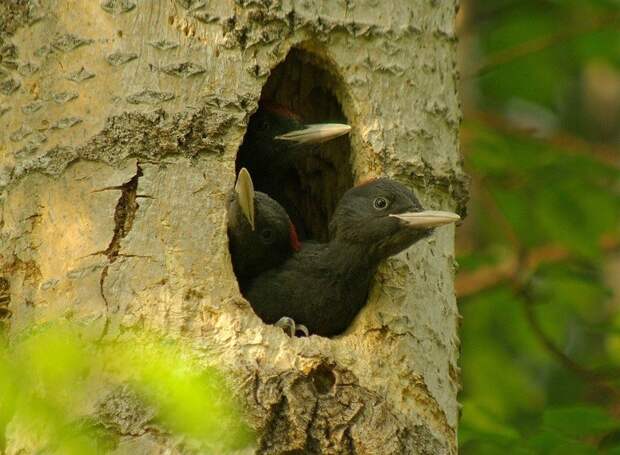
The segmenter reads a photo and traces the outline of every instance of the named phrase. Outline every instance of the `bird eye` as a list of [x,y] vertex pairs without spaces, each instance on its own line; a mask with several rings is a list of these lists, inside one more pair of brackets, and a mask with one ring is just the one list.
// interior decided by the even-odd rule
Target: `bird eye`
[[263,241],[268,244],[272,243],[274,240],[274,233],[272,229],[266,228],[267,229],[263,229],[260,233],[260,235]]
[[378,197],[374,199],[373,203],[373,207],[377,210],[382,210],[386,209],[389,206],[389,202],[386,198],[382,197]]

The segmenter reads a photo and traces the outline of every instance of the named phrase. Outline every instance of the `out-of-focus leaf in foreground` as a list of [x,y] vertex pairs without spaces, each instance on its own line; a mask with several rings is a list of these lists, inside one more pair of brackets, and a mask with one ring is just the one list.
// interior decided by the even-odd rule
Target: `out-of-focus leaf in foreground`
[[13,438],[19,439],[25,450],[42,450],[66,454],[102,453],[114,448],[119,436],[112,421],[116,416],[96,411],[106,407],[105,400],[113,390],[130,389],[144,407],[153,410],[146,423],[161,432],[177,435],[208,451],[221,453],[245,447],[253,442],[253,434],[243,422],[240,410],[223,375],[214,368],[201,366],[192,355],[191,350],[180,342],[162,339],[151,334],[141,334],[133,341],[99,345],[85,341],[76,327],[59,323],[31,329],[9,346],[5,341],[0,347],[0,434],[7,435],[7,440],[0,440],[0,447],[4,447]]

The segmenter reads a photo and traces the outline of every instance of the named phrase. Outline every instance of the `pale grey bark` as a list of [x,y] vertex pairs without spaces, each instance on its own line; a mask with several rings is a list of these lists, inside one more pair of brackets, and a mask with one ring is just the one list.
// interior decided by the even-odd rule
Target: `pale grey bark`
[[[466,198],[458,151],[459,109],[456,92],[454,17],[456,1],[273,0],[7,0],[0,7],[3,35],[0,68],[0,273],[10,287],[0,304],[10,308],[10,336],[29,324],[60,317],[93,322],[98,329],[92,338],[115,339],[141,327],[192,340],[197,353],[214,349],[238,389],[251,425],[259,430],[258,453],[456,454],[458,370],[458,315],[453,290],[454,259],[453,228],[442,228],[432,237],[384,264],[378,273],[367,305],[348,332],[338,338],[289,339],[281,330],[263,324],[240,295],[227,252],[225,194],[233,186],[235,154],[270,73],[294,46],[333,76],[332,89],[351,125],[351,170],[355,182],[376,175],[387,175],[411,182],[428,209],[462,209]],[[174,441],[124,434],[116,453],[174,447]],[[22,443],[15,437],[9,452],[16,453]]]

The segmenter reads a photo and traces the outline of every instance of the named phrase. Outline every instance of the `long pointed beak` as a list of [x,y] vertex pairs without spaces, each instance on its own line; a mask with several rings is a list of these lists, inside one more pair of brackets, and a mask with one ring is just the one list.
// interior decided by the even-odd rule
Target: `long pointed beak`
[[409,226],[415,228],[432,228],[447,224],[454,223],[461,219],[459,215],[453,212],[439,211],[424,211],[420,212],[410,212],[398,214],[390,214],[390,216],[397,218],[405,222]]
[[306,125],[304,129],[292,131],[282,135],[276,136],[274,139],[297,142],[299,144],[313,144],[326,142],[349,133],[351,129],[351,126],[346,124],[312,124],[310,125]]
[[255,208],[254,206],[255,194],[252,180],[250,175],[246,168],[241,168],[237,180],[235,187],[235,190],[237,194],[239,204],[244,215],[250,224],[253,231],[255,228]]

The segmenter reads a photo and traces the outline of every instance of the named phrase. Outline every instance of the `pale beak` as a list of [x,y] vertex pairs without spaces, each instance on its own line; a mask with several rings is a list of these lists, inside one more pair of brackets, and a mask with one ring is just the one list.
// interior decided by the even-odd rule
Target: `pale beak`
[[423,211],[421,212],[410,212],[398,214],[391,214],[389,215],[405,222],[409,226],[415,228],[432,228],[447,224],[454,223],[461,219],[459,215],[455,213],[443,211]]
[[237,193],[239,206],[251,226],[252,230],[255,230],[255,211],[254,202],[255,194],[252,180],[250,175],[246,168],[241,168],[237,180],[235,187],[235,192]]
[[296,142],[298,144],[313,144],[326,142],[349,133],[351,129],[351,125],[341,124],[313,124],[309,125],[306,125],[304,129],[292,131],[275,137],[274,139]]

